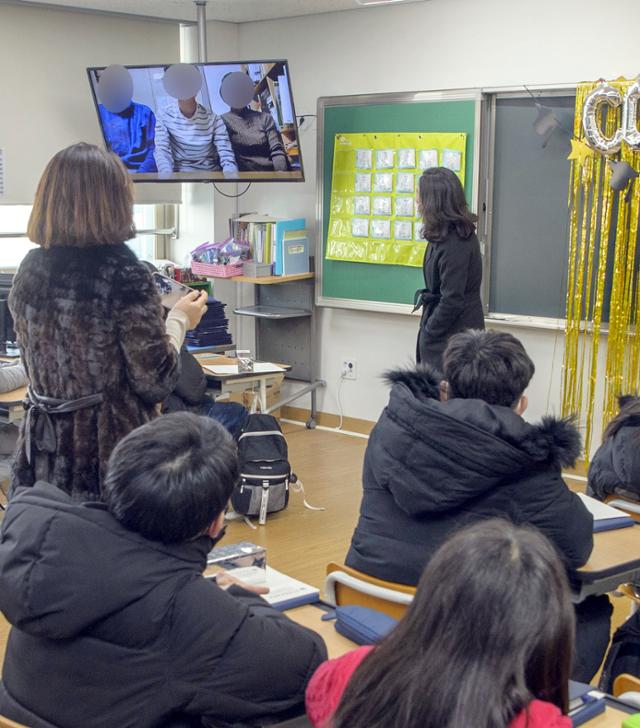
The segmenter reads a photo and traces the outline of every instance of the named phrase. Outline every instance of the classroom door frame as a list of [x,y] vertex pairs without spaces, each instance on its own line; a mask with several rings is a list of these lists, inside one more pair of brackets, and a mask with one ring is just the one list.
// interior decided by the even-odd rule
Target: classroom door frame
[[324,230],[324,113],[327,108],[343,106],[367,106],[371,105],[423,103],[443,101],[475,101],[474,147],[472,174],[471,202],[473,211],[478,213],[480,169],[481,127],[483,106],[485,98],[481,88],[467,88],[463,89],[438,90],[415,92],[398,92],[374,94],[359,94],[342,96],[320,97],[317,103],[317,125],[316,190],[317,199],[316,208],[317,233],[315,266],[316,270],[316,305],[331,308],[340,308],[410,315],[413,307],[409,304],[327,297],[322,295],[323,285],[323,267],[325,247]]

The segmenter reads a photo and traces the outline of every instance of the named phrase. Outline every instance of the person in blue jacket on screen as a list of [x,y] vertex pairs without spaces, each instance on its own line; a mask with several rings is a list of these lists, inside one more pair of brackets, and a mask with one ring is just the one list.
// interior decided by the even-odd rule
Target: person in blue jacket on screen
[[133,81],[127,69],[122,66],[112,65],[98,73],[98,95],[99,99],[98,110],[105,138],[109,149],[118,155],[129,171],[138,173],[149,172],[158,172],[154,155],[156,117],[152,110],[146,105],[133,101]]

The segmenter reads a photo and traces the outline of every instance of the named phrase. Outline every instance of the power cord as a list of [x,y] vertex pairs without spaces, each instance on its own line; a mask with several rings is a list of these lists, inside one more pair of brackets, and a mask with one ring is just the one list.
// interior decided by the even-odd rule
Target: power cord
[[346,377],[343,372],[340,376],[337,389],[336,397],[339,413],[340,418],[339,423],[335,429],[340,431],[343,427],[344,413],[341,397],[341,393],[343,382],[345,381]]
[[317,115],[313,114],[303,114],[298,117],[299,130],[300,129],[302,129],[303,125],[304,125],[307,118],[313,118],[317,119]]
[[235,199],[247,193],[252,184],[251,182],[247,182],[247,187],[241,192],[237,194],[232,195],[226,193],[219,189],[215,182],[212,182],[213,186],[216,191],[220,194],[225,197]]

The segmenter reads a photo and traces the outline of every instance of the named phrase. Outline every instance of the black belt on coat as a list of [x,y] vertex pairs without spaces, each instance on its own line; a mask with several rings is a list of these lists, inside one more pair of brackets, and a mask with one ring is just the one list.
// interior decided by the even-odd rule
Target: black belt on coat
[[25,450],[28,463],[31,464],[34,446],[38,452],[55,453],[57,448],[57,442],[52,415],[65,414],[96,405],[103,402],[103,393],[93,394],[71,400],[66,400],[43,396],[34,392],[29,386],[24,406],[26,411],[25,424]]
[[415,290],[414,299],[414,308],[412,309],[412,313],[420,308],[424,308],[433,303],[438,303],[441,298],[440,294],[430,292],[427,288]]

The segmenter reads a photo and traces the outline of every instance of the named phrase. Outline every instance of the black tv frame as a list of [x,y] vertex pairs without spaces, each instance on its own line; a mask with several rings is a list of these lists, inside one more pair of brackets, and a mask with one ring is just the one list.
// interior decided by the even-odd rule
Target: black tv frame
[[[300,135],[300,128],[294,100],[293,84],[287,59],[244,60],[201,62],[194,61],[189,65],[202,66],[221,66],[261,64],[276,64],[281,63],[285,66],[291,94],[291,102],[300,161],[300,176],[279,178],[277,172],[273,172],[273,178],[267,179],[251,178],[256,172],[240,172],[232,177],[226,176],[221,172],[208,173],[216,176],[202,177],[200,172],[186,173],[174,173],[173,176],[160,179],[145,179],[145,175],[154,173],[128,173],[132,182],[148,184],[177,184],[189,182],[200,183],[241,183],[299,183],[305,181],[304,165]],[[85,68],[101,133],[105,147],[109,147],[100,119],[98,107],[99,102],[95,91],[91,73],[104,70],[108,66],[93,66]],[[143,69],[169,67],[177,62],[172,63],[142,64],[131,65],[121,64],[128,69]],[[185,175],[189,178],[180,178],[175,175]]]

